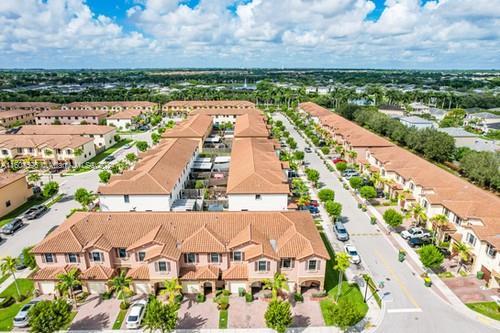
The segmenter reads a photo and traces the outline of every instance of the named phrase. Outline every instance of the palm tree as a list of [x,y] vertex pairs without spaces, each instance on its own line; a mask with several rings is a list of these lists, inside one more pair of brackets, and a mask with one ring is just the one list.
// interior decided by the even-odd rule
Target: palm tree
[[[431,218],[431,222],[436,226],[438,234],[439,234],[443,227],[447,225],[448,221],[448,219],[446,215],[442,214],[437,214],[439,215],[436,215]],[[440,238],[439,236],[438,238]]]
[[77,306],[77,301],[76,296],[73,291],[75,287],[81,286],[82,283],[79,277],[80,271],[76,268],[72,268],[69,272],[61,274],[57,276],[58,281],[57,286],[59,290],[68,292],[69,297],[73,299],[75,306]]
[[12,275],[18,296],[21,297],[21,293],[19,288],[15,274],[16,270],[17,258],[14,258],[10,256],[9,256],[2,258],[2,264],[1,262],[0,268],[3,274],[8,274],[8,273],[12,274]]
[[84,152],[82,148],[81,147],[76,149],[75,149],[73,153],[74,153],[75,156],[81,156],[83,153]]
[[167,295],[169,303],[173,304],[175,300],[175,297],[179,294],[182,289],[182,286],[178,283],[178,279],[176,278],[171,278],[173,279],[168,279],[164,281],[164,286],[166,288],[161,291],[162,296],[163,295]]
[[425,212],[426,211],[424,207],[418,203],[413,205],[412,206],[410,209],[412,216],[417,222],[417,224],[422,221],[426,221],[427,220],[427,216]]
[[336,254],[335,258],[335,262],[334,269],[339,271],[339,282],[337,286],[337,293],[336,300],[338,300],[342,290],[342,282],[343,276],[345,272],[350,265],[350,257],[347,253],[343,252]]
[[288,291],[289,289],[286,276],[284,274],[276,272],[272,280],[270,279],[265,279],[263,280],[264,288],[272,291],[272,299],[275,300],[277,299],[279,292],[283,289]]
[[348,153],[349,158],[352,160],[353,160],[357,157],[358,153],[356,151],[352,150],[351,149]]
[[310,201],[310,196],[306,194],[305,195],[301,195],[297,201],[297,205],[300,207],[307,205]]
[[37,173],[30,173],[27,178],[29,182],[33,183],[37,183],[39,180],[40,182],[41,176]]
[[461,267],[464,266],[470,261],[471,257],[472,256],[470,247],[466,244],[462,242],[458,241],[453,244],[453,248],[455,252],[457,252],[460,258],[460,265],[457,272],[459,272]]
[[109,284],[112,290],[113,290],[117,293],[117,297],[123,301],[121,302],[126,302],[127,295],[131,293],[130,284],[132,283],[132,279],[131,278],[126,276],[126,274],[125,270],[121,270],[119,274],[113,278],[109,280]]
[[371,175],[371,180],[377,189],[379,187],[381,183],[381,177],[379,172],[373,172]]

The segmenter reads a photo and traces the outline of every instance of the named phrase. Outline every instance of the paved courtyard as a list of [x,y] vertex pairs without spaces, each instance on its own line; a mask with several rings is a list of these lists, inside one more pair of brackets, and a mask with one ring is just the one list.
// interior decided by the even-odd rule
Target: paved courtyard
[[292,326],[297,327],[324,326],[324,322],[320,307],[320,303],[317,301],[307,301],[300,303],[296,303],[292,306],[293,318],[293,322]]
[[485,280],[478,280],[476,277],[470,276],[468,277],[460,277],[444,279],[443,280],[448,287],[459,297],[461,301],[465,303],[476,302],[489,302],[493,300],[490,296],[498,296],[498,293],[496,289],[484,289],[485,284]]
[[178,318],[177,328],[182,329],[198,329],[203,328],[205,329],[218,328],[218,323],[219,315],[216,304],[214,303],[212,298],[207,298],[206,302],[200,303],[195,302],[194,299],[185,298],[182,303],[178,313]]
[[86,302],[78,307],[78,311],[69,330],[100,330],[111,329],[114,322],[120,310],[119,305],[120,301],[116,299],[103,300],[98,296],[89,296]]
[[232,296],[230,299],[230,303],[228,321],[228,328],[262,328],[266,327],[265,325],[264,314],[267,308],[268,303],[264,301],[256,300],[252,302],[247,303],[243,297]]

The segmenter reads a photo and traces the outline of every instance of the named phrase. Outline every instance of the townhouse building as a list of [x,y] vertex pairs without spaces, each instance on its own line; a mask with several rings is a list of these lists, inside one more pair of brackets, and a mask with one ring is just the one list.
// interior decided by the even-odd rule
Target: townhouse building
[[269,138],[270,135],[268,126],[263,116],[259,114],[244,114],[237,117],[234,124],[234,138]]
[[96,110],[105,111],[108,113],[112,113],[119,112],[127,110],[141,110],[144,112],[152,112],[158,110],[158,104],[153,102],[145,101],[106,101],[102,102],[73,102],[62,106],[61,109],[64,110]]
[[80,165],[96,155],[94,144],[92,139],[75,135],[0,135],[0,159],[4,159],[21,160],[28,159],[41,162],[48,164],[68,164],[72,166]]
[[[498,282],[500,278],[500,256],[498,252],[500,245],[500,199],[493,194],[483,190],[464,180],[401,148],[355,124],[318,106],[307,105],[307,109],[314,109],[313,115],[336,140],[342,140],[345,147],[357,146],[358,155],[356,161],[366,174],[378,172],[384,181],[384,190],[397,200],[402,209],[409,209],[416,203],[425,208],[427,217],[427,227],[434,229],[437,233],[440,241],[449,241],[451,250],[454,242],[462,242],[470,248],[471,258],[470,268],[472,272],[482,271],[490,287],[498,288]],[[448,225],[438,226],[432,223],[432,217],[443,213],[448,219]]]
[[35,123],[35,115],[41,111],[30,109],[9,109],[11,110],[0,111],[0,126],[7,127],[14,125],[30,124]]
[[88,110],[85,109],[81,110],[52,110],[44,111],[36,115],[36,125],[78,125],[89,124],[98,125],[107,119],[108,112],[103,110]]
[[247,115],[253,117],[260,118],[264,117],[261,110],[254,108],[208,108],[206,109],[198,109],[192,112],[194,114],[201,114],[206,115],[212,117],[214,126],[217,126],[224,123],[230,123],[234,125],[238,117]]
[[26,181],[26,177],[24,173],[2,172],[0,175],[0,217],[1,217],[9,213],[25,203],[33,194],[32,190]]
[[74,135],[78,135],[84,137],[93,139],[96,151],[104,150],[112,146],[116,143],[115,138],[116,132],[116,128],[110,126],[96,125],[25,125],[15,134],[20,135]]
[[126,110],[117,112],[107,117],[106,121],[106,125],[115,127],[120,130],[125,130],[134,128],[136,124],[136,119],[141,118],[146,118],[147,111],[140,109],[128,109]]
[[166,103],[162,106],[162,110],[171,116],[184,116],[194,111],[205,109],[255,109],[255,104],[251,102],[242,100],[217,100],[201,101],[191,100],[189,101],[171,101]]
[[500,130],[500,115],[495,114],[488,112],[479,112],[477,113],[471,113],[467,114],[464,120],[464,126],[469,126],[484,133],[488,133],[491,130]]
[[107,281],[121,270],[126,270],[126,275],[132,279],[131,287],[138,295],[159,291],[166,279],[179,278],[183,293],[211,293],[218,289],[226,289],[234,293],[262,288],[264,279],[273,277],[276,272],[282,272],[286,277],[290,292],[300,292],[309,288],[323,289],[325,270],[329,256],[309,213],[294,211],[283,212],[227,212],[223,213],[197,212],[182,213],[178,212],[77,212],[32,249],[39,269],[32,276],[37,290],[42,294],[56,294],[57,276],[74,268],[79,269],[84,291],[97,294],[107,291]]
[[190,170],[200,151],[198,140],[183,138],[176,139],[163,139],[159,145],[152,149],[139,155],[139,160],[133,169],[125,171],[121,174],[112,176],[108,184],[98,187],[100,208],[104,211],[170,211],[174,202],[178,199],[189,177]]
[[0,110],[28,110],[43,111],[60,108],[59,104],[47,102],[0,102]]
[[162,138],[178,138],[193,139],[198,141],[199,148],[200,152],[203,148],[203,144],[212,131],[213,126],[213,122],[212,117],[202,114],[196,114],[177,124],[174,128],[168,129],[162,134]]

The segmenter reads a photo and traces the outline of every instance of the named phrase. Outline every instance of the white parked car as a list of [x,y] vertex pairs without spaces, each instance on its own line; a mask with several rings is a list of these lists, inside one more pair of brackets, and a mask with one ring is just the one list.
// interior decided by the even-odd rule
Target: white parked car
[[130,308],[129,312],[126,319],[126,328],[131,329],[136,329],[140,328],[141,323],[145,313],[147,302],[146,300],[140,300],[138,301],[133,303]]
[[346,253],[351,257],[349,259],[352,264],[358,265],[361,263],[361,259],[356,249],[353,245],[350,244],[346,244],[344,248]]
[[28,313],[31,308],[37,303],[40,301],[35,299],[24,305],[19,311],[16,315],[13,320],[13,323],[14,327],[18,327],[20,328],[28,326]]
[[431,236],[429,232],[426,231],[421,228],[417,227],[413,227],[401,232],[401,234],[402,238],[406,239],[415,238],[429,237]]

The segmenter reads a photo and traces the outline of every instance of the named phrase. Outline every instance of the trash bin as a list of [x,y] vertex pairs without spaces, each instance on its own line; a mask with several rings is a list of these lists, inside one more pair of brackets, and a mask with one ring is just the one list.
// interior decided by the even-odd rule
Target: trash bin
[[405,260],[406,254],[405,252],[401,251],[400,251],[398,255],[398,258],[399,262],[403,262]]
[[484,276],[484,272],[482,271],[478,271],[476,274],[477,279],[482,280]]

